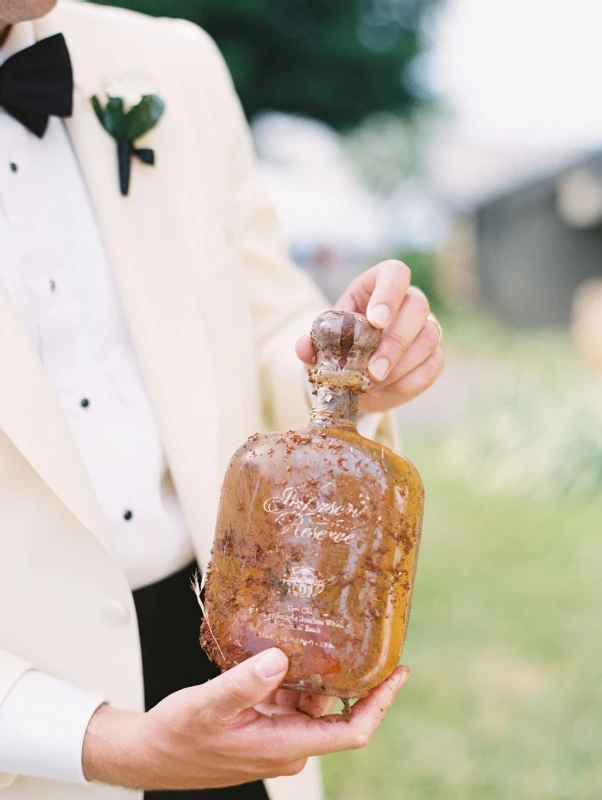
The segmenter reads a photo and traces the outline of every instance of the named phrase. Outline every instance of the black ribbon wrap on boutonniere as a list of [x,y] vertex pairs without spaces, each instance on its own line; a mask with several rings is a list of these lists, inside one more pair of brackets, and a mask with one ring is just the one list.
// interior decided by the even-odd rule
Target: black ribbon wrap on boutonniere
[[147,148],[136,148],[131,140],[125,139],[119,139],[117,142],[118,156],[118,165],[120,189],[122,195],[127,196],[129,192],[131,169],[131,161],[132,157],[136,157],[143,163],[152,166],[155,164],[155,154],[153,149]]
[[131,171],[131,161],[133,157],[145,164],[151,166],[155,165],[155,153],[153,149],[135,147],[135,141],[154,127],[161,117],[165,109],[165,105],[161,98],[156,95],[144,95],[140,102],[126,111],[122,98],[109,97],[104,107],[96,96],[91,98],[92,104],[97,117],[103,127],[115,140],[117,144],[117,154],[119,183],[121,194],[125,196],[129,195]]

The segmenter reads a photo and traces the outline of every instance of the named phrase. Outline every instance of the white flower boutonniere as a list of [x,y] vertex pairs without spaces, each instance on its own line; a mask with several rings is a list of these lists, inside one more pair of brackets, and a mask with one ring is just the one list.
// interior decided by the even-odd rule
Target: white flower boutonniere
[[144,163],[152,166],[155,162],[155,152],[149,148],[136,148],[134,142],[154,127],[160,119],[165,109],[165,104],[161,98],[153,92],[150,76],[140,71],[134,71],[104,83],[99,92],[92,94],[91,100],[96,116],[105,130],[117,143],[119,179],[121,195],[128,195],[130,182],[131,158],[135,157]]

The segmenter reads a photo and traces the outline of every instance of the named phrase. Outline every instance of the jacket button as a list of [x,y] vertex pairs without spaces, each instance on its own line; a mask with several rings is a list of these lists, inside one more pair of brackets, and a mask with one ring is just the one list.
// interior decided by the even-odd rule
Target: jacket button
[[129,622],[130,618],[130,610],[124,605],[115,601],[107,601],[103,606],[104,613],[109,622],[119,625],[123,625]]

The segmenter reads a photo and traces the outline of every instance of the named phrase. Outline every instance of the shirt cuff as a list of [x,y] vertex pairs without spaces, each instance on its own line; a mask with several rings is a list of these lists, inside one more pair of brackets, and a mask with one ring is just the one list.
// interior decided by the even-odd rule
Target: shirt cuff
[[0,707],[0,772],[12,773],[83,784],[87,783],[82,768],[82,753],[84,739],[88,724],[96,709],[107,700],[101,696],[85,690],[39,671],[32,670],[25,673],[13,686]]

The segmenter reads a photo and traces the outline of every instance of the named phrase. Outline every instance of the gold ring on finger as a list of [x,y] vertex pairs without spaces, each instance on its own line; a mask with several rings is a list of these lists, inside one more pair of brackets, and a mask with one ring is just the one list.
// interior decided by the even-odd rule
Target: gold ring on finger
[[440,323],[434,314],[431,311],[428,315],[427,320],[429,320],[435,324],[438,330],[438,343],[440,343],[442,339],[443,335],[443,331],[442,327]]

